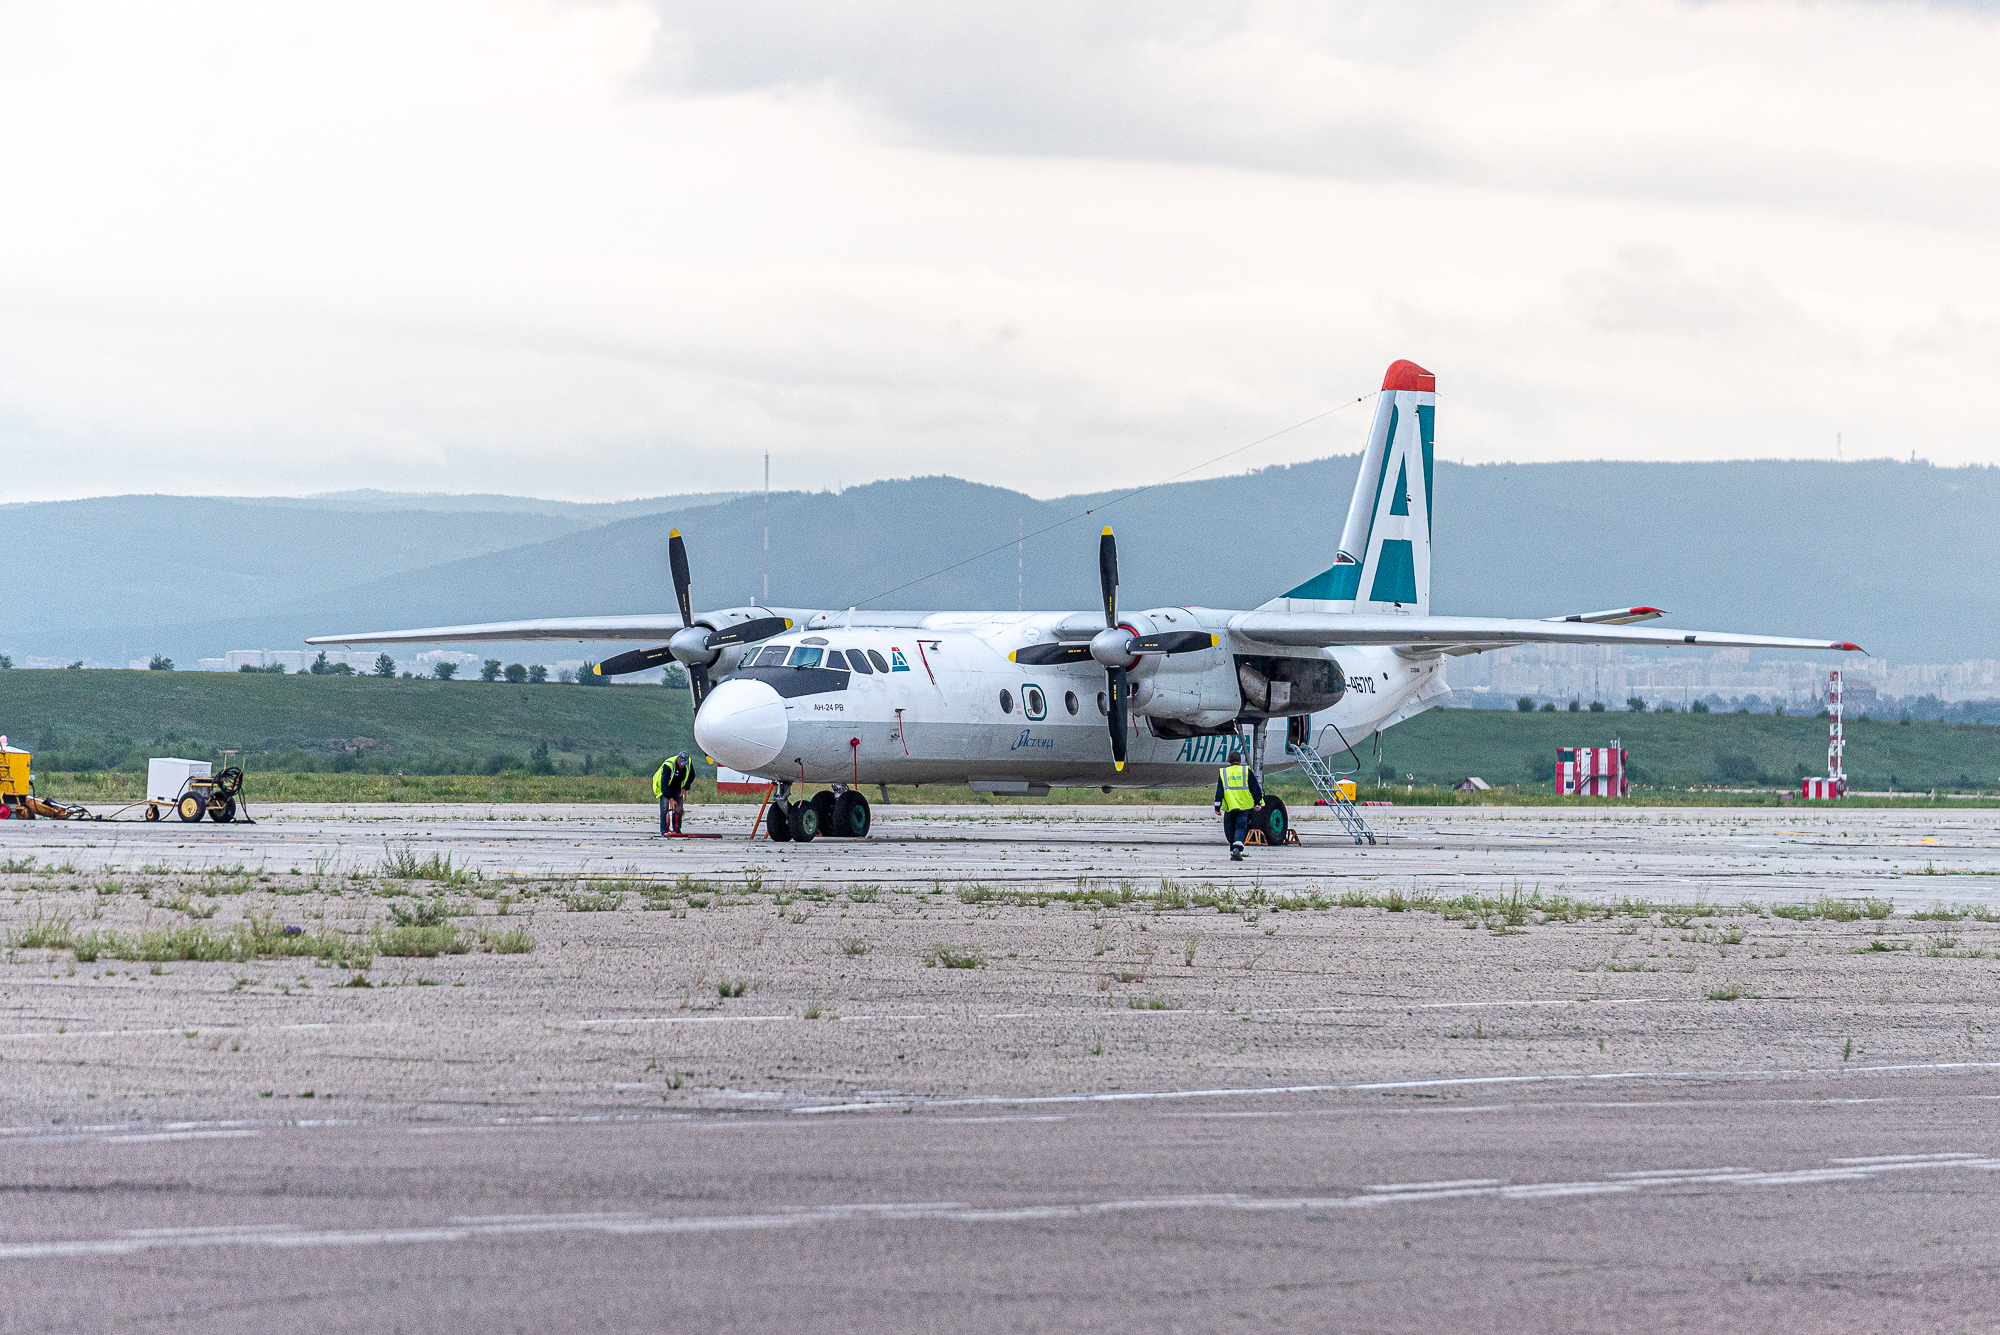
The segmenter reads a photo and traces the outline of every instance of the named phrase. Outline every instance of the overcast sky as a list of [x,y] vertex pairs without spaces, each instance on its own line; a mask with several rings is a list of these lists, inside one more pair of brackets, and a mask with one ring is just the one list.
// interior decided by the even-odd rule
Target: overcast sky
[[[1941,464],[2000,463],[2000,5],[1827,2],[1292,3],[888,0],[702,3],[46,3],[0,0],[0,500],[135,492],[293,494],[358,486],[599,498],[756,487],[765,449],[784,489],[941,471],[1045,495],[1154,481],[1375,389],[1391,359],[1414,358],[1440,378],[1439,452],[1451,459],[1814,457],[1921,457]],[[1357,449],[1366,407],[1335,415],[1205,471],[1231,471]]]

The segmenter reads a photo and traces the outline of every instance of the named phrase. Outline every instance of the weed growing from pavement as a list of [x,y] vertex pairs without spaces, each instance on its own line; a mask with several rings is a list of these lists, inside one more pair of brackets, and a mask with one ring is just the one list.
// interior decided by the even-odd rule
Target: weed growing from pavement
[[385,854],[377,873],[386,879],[425,881],[455,886],[471,884],[478,879],[475,873],[454,868],[451,855],[435,852],[420,858],[407,842],[400,849],[391,850],[385,843]]
[[1745,996],[1740,984],[1730,983],[1725,985],[1711,989],[1705,995],[1707,1000],[1721,1002],[1738,1000]]
[[624,895],[616,890],[593,893],[566,894],[559,897],[569,912],[582,912],[616,911],[621,908],[624,901]]
[[1191,932],[1185,937],[1182,948],[1185,966],[1192,969],[1201,937],[1201,932]]
[[38,905],[33,919],[23,926],[8,932],[5,941],[7,946],[13,948],[42,948],[57,949],[70,948],[75,942],[74,919],[68,915],[45,917]]
[[857,936],[843,936],[837,939],[839,946],[843,954],[853,957],[866,956],[872,949],[872,942],[869,938]]
[[922,958],[926,967],[942,967],[950,969],[970,969],[983,967],[986,963],[985,955],[976,950],[943,943],[936,943],[929,947]]
[[718,996],[725,999],[740,998],[747,994],[750,986],[749,980],[726,980],[717,983]]
[[1864,917],[1875,920],[1887,919],[1893,911],[1892,901],[1881,898],[1865,898],[1857,901],[1822,895],[1807,903],[1781,906],[1771,909],[1773,916],[1799,921],[1819,919],[1841,922],[1854,921]]

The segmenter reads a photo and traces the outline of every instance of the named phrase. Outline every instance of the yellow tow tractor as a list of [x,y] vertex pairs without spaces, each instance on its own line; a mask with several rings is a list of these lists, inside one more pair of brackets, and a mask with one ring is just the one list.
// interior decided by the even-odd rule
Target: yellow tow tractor
[[34,794],[30,752],[8,746],[6,736],[0,736],[0,819],[26,819],[91,820],[100,819],[81,806],[55,802]]

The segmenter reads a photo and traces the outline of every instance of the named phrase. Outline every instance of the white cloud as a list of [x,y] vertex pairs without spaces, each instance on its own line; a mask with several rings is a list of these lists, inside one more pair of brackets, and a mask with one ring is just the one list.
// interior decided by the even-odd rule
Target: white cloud
[[[0,213],[0,433],[12,498],[139,490],[261,492],[373,486],[599,497],[752,485],[767,447],[780,485],[815,486],[940,470],[1046,494],[1152,480],[1372,388],[1387,360],[1411,355],[1441,375],[1443,450],[1466,459],[1829,454],[1836,429],[1857,453],[1996,462],[1990,368],[2000,310],[1997,24],[1977,7],[1641,0],[1464,6],[1312,5],[562,4],[532,0],[277,7],[208,0],[169,8],[0,8]],[[1360,428],[1349,413],[1228,466],[1352,450]],[[1914,380],[1955,390],[1912,400]]]

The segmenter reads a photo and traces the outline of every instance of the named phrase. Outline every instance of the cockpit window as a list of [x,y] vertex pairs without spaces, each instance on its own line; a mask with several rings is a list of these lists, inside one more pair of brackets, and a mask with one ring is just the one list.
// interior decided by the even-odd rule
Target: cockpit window
[[844,653],[838,649],[831,649],[826,651],[826,655],[821,666],[836,670],[846,670],[848,666]]
[[850,666],[854,671],[864,674],[872,674],[874,670],[861,650],[855,649],[849,651],[847,656]]
[[784,645],[771,645],[765,647],[758,656],[753,665],[763,667],[783,665],[790,650],[790,646]]
[[820,664],[823,654],[821,648],[801,645],[792,650],[787,665],[796,668],[816,667]]

